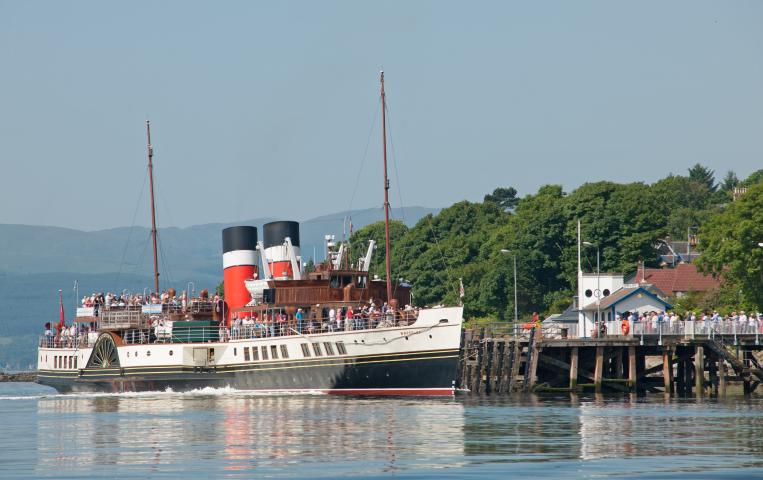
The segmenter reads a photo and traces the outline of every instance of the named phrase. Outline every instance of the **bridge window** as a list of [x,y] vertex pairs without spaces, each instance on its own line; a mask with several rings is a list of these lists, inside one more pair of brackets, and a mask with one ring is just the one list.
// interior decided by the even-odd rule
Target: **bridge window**
[[274,359],[278,359],[278,349],[276,345],[271,345],[271,358]]
[[77,369],[78,365],[77,366],[78,361],[77,363],[77,358],[75,355],[73,359],[74,363],[73,365],[74,369]]
[[54,356],[54,368],[58,368],[58,357],[56,356]]
[[327,357],[329,355],[334,355],[334,353],[332,345],[330,342],[324,342],[324,345]]
[[321,347],[319,343],[313,343],[312,346],[313,346],[313,350],[315,354],[316,357],[318,357],[322,356],[322,352]]
[[288,359],[289,358],[287,346],[286,345],[282,345],[280,346],[281,354],[282,358]]
[[244,347],[243,352],[244,350],[244,360],[246,361],[250,361],[250,352],[249,347]]
[[259,349],[255,346],[256,347],[252,347],[252,361],[256,361],[259,360]]
[[303,352],[303,357],[307,357],[306,358],[311,356],[309,346],[310,345],[302,343],[304,344],[301,344],[302,354]]
[[342,342],[336,342],[336,344],[337,350],[339,354],[343,355],[347,353],[346,351],[345,344]]
[[268,360],[268,353],[267,346],[262,346],[261,349],[262,359],[264,360]]

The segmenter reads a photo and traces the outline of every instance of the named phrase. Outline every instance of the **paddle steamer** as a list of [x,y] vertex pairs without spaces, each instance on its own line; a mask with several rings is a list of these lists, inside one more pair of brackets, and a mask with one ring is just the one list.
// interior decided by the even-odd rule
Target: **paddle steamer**
[[384,281],[368,277],[374,245],[372,240],[365,256],[353,262],[344,243],[329,251],[327,261],[312,272],[306,272],[300,254],[299,223],[287,221],[264,224],[262,242],[254,226],[233,226],[222,231],[222,257],[225,300],[206,297],[178,300],[172,289],[159,296],[159,281],[150,126],[147,122],[148,158],[154,262],[154,294],[144,296],[140,305],[97,305],[78,309],[73,329],[62,324],[41,338],[38,353],[38,382],[64,392],[93,391],[112,392],[166,390],[180,391],[211,387],[231,387],[239,389],[281,392],[316,392],[357,395],[453,395],[462,326],[462,307],[411,308],[410,286],[391,280],[386,135],[386,101],[382,71],[381,84],[386,262]]

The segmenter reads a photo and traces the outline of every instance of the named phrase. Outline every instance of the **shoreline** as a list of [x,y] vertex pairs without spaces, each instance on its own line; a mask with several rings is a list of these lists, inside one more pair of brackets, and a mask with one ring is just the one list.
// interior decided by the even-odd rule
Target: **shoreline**
[[0,382],[30,382],[34,383],[37,379],[37,372],[28,372],[10,373],[0,372]]

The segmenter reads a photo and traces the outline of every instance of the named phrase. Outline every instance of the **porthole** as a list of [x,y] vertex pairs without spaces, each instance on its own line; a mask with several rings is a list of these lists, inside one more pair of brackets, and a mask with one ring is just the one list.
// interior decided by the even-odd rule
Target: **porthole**
[[432,339],[432,335],[430,333],[429,338]]
[[237,356],[237,348],[234,348],[233,352],[234,356]]
[[587,289],[585,292],[585,296],[590,298],[591,296],[592,298],[593,293],[591,289]]
[[138,356],[138,352],[136,351],[135,350],[134,354],[137,359]]
[[405,338],[405,340],[408,340],[409,339],[407,335]]
[[169,356],[173,356],[173,350],[170,350],[169,352]]
[[127,352],[127,356],[129,359],[130,355],[130,352]]
[[149,352],[148,350],[146,353],[146,356],[150,356],[151,354],[150,350]]
[[604,289],[603,292],[603,296],[605,296],[605,297],[610,295],[610,293],[611,293],[609,289]]

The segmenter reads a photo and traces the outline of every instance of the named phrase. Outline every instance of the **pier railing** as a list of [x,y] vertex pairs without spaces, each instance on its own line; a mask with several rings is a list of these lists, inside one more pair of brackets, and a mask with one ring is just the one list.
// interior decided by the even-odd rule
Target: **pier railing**
[[[602,334],[596,335],[594,327],[584,335],[579,333],[578,324],[558,323],[542,323],[540,330],[543,339],[576,339],[610,337],[645,338],[660,337],[682,337],[687,339],[724,337],[729,338],[748,337],[763,338],[763,321],[757,320],[731,320],[665,321],[661,322],[643,321],[626,321],[609,321],[604,323],[605,330]],[[492,322],[475,325],[466,325],[466,328],[479,332],[486,337],[499,337],[528,338],[532,329],[537,324],[529,323],[499,322]],[[623,328],[623,323],[627,324],[627,328]]]

